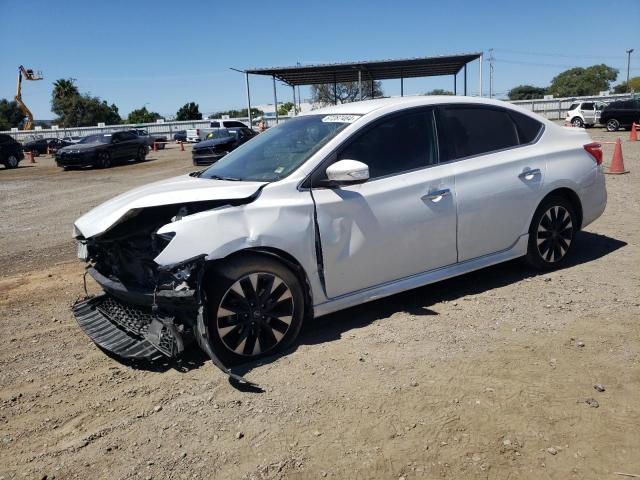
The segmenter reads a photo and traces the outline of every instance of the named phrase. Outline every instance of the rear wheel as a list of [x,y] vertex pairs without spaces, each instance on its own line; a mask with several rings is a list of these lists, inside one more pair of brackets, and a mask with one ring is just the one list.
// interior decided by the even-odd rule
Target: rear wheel
[[620,125],[619,121],[615,119],[611,119],[607,121],[606,126],[607,131],[611,132],[615,132],[619,129]]
[[231,365],[254,360],[277,352],[289,346],[297,337],[301,327],[305,310],[303,289],[297,276],[277,260],[254,254],[233,259],[218,268],[211,287],[208,291],[208,322],[209,334],[213,349],[225,364]]
[[571,122],[572,126],[581,128],[584,127],[584,123],[582,119],[579,117],[574,117]]
[[5,164],[6,168],[17,168],[19,163],[17,156],[13,155],[9,155],[6,159]]
[[136,157],[136,161],[140,162],[144,161],[146,156],[147,152],[146,148],[142,147],[141,146],[138,150]]
[[553,195],[544,200],[535,213],[529,230],[528,248],[526,258],[527,262],[535,268],[542,270],[551,270],[563,266],[572,249],[577,229],[577,218],[574,207],[563,197]]

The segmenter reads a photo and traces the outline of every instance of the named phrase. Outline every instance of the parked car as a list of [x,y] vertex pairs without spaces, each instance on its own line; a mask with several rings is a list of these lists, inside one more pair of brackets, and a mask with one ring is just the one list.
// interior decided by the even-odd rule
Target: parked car
[[80,136],[67,136],[62,139],[63,140],[69,142],[69,144],[72,144],[79,143],[82,139],[84,137]]
[[147,145],[152,149],[154,142],[160,142],[156,144],[156,149],[164,149],[166,144],[167,140],[166,136],[160,135],[150,135],[147,130],[138,128],[130,130],[132,132],[145,141]]
[[192,160],[194,165],[209,165],[217,161],[228,153],[257,135],[257,133],[246,127],[230,130],[223,128],[216,129],[207,135],[207,139],[196,144],[192,150]]
[[73,311],[80,326],[100,347],[124,358],[177,357],[193,339],[211,358],[213,362],[235,378],[224,366],[269,355],[293,343],[305,318],[316,317],[522,256],[536,269],[551,270],[564,266],[575,248],[576,233],[602,215],[606,202],[601,145],[593,142],[584,130],[564,128],[514,105],[484,98],[428,96],[379,99],[333,106],[304,114],[274,127],[229,154],[205,170],[140,187],[103,204],[78,219],[73,226],[79,256],[104,293],[77,303]]
[[620,127],[631,128],[633,123],[640,124],[640,99],[630,99],[632,100],[617,101],[610,104],[603,110],[600,121],[606,128],[609,132],[617,131]]
[[0,134],[0,162],[8,169],[18,167],[19,163],[24,157],[22,145],[9,135],[4,134]]
[[68,141],[63,139],[53,138],[55,139],[50,139],[47,143],[49,150],[52,154],[55,154],[58,150],[62,148],[70,145],[74,145],[74,143]]
[[175,141],[187,142],[187,135],[186,130],[182,130],[175,132],[173,137]]
[[606,106],[606,103],[598,101],[589,101],[587,102],[577,102],[571,104],[566,115],[566,122],[569,123],[575,127],[592,127],[599,122],[602,111]]
[[201,141],[206,139],[207,135],[215,129],[222,128],[232,129],[245,128],[249,127],[241,121],[231,120],[214,120],[216,121],[211,121],[208,128],[203,128],[187,129],[187,141],[192,143]]
[[34,156],[38,156],[42,154],[46,154],[49,147],[55,144],[59,140],[56,138],[36,138],[23,143],[23,150],[32,152]]
[[114,164],[132,160],[143,161],[148,151],[146,140],[138,137],[131,131],[122,131],[111,134],[98,134],[85,137],[77,144],[64,147],[56,152],[55,159],[58,166],[67,169],[73,167],[82,167],[91,166],[101,168],[109,168]]

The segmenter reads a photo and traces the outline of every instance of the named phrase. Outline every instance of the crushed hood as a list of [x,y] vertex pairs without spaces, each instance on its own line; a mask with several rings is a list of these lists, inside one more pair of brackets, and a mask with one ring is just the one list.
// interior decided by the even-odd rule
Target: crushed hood
[[127,217],[129,212],[149,207],[168,205],[179,205],[194,202],[218,200],[234,200],[247,198],[253,195],[266,182],[245,182],[204,179],[184,175],[152,183],[126,192],[98,206],[79,218],[74,224],[76,234],[80,234],[86,238],[97,236],[107,231]]

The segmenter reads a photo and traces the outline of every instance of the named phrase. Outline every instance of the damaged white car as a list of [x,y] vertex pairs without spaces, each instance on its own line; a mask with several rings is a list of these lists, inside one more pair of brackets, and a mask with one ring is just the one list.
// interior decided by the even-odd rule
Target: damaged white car
[[87,271],[104,290],[100,295],[78,302],[73,309],[80,326],[99,346],[127,359],[178,357],[194,340],[221,369],[225,366],[271,354],[295,341],[304,319],[325,314],[518,257],[543,270],[561,267],[574,247],[575,233],[602,214],[607,203],[600,145],[592,142],[584,131],[561,127],[518,107],[498,101],[460,97],[406,97],[345,104],[317,110],[280,124],[246,143],[204,171],[147,185],[114,198],[79,218],[73,227],[80,258],[88,263]]

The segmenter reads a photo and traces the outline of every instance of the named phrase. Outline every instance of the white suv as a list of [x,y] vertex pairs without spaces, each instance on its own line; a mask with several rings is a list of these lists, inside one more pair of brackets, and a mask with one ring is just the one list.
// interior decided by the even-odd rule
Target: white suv
[[565,122],[570,124],[575,127],[592,127],[599,122],[602,111],[606,106],[606,103],[597,101],[588,101],[586,102],[578,102],[571,104],[565,118]]
[[430,96],[382,99],[337,105],[303,114],[266,131],[234,150],[206,170],[136,188],[97,207],[74,222],[79,257],[88,263],[87,270],[105,292],[76,304],[73,310],[80,326],[101,347],[125,358],[174,357],[194,339],[218,366],[268,356],[294,342],[305,318],[316,317],[519,257],[541,270],[563,267],[575,246],[576,233],[602,214],[607,203],[601,149],[582,129],[566,129],[521,108],[499,101],[458,96]]

